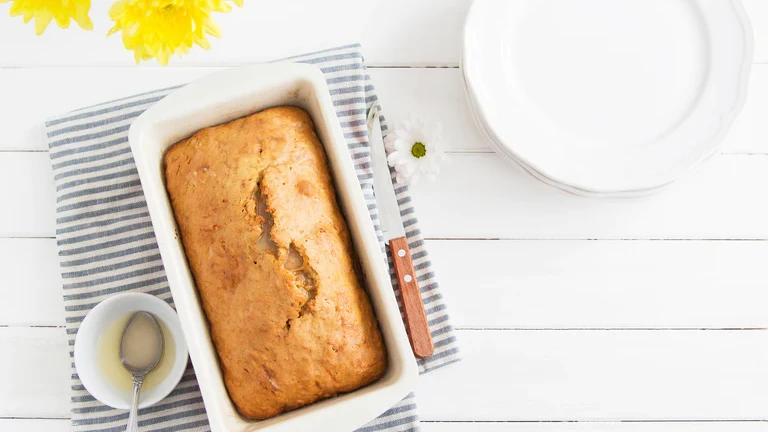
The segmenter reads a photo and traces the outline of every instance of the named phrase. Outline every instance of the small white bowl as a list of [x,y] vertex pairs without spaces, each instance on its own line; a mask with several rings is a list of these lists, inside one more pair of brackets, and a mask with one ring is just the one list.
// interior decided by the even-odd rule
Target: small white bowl
[[138,311],[147,311],[162,323],[174,340],[165,339],[164,344],[174,343],[175,358],[167,377],[156,386],[141,392],[139,408],[149,407],[165,398],[179,383],[188,363],[188,352],[177,314],[171,306],[164,301],[152,295],[141,293],[123,293],[111,297],[103,301],[91,310],[84,319],[78,331],[75,342],[74,356],[76,370],[84,386],[92,396],[104,404],[117,409],[128,410],[131,404],[131,393],[120,389],[105,378],[98,360],[98,342],[100,337],[107,328],[117,320],[122,319]]

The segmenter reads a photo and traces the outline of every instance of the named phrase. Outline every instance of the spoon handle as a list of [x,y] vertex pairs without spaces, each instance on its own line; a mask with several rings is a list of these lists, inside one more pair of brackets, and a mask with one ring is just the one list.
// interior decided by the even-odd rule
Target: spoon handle
[[143,383],[144,377],[135,375],[132,377],[133,385],[133,400],[131,408],[127,425],[126,432],[138,432],[138,415],[139,395],[141,387]]

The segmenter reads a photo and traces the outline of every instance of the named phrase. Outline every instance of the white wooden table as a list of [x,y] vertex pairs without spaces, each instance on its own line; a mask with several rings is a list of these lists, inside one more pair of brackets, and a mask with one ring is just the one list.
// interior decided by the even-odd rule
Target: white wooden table
[[246,7],[218,19],[226,35],[208,52],[199,49],[169,67],[135,66],[116,35],[106,40],[108,1],[93,4],[96,33],[53,28],[37,39],[32,28],[6,16],[9,5],[0,5],[0,304],[0,431],[68,431],[69,368],[54,231],[54,196],[51,171],[41,124],[47,116],[136,92],[186,82],[223,67],[240,65],[355,41],[363,43],[366,60],[388,117],[396,121],[414,111],[443,122],[453,163],[434,184],[421,184],[414,192],[418,214],[462,344],[465,361],[421,378],[417,391],[424,431],[604,432],[671,431],[742,432],[768,431],[768,110],[768,0],[743,0],[756,32],[755,65],[747,104],[718,156],[688,178],[656,196],[633,200],[602,201],[573,197],[545,186],[494,155],[476,130],[463,97],[458,61],[461,24],[471,0],[302,1],[248,0]]

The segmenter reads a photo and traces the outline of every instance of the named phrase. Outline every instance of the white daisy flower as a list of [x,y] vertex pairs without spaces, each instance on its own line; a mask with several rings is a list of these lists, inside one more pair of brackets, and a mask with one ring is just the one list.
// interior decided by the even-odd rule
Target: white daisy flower
[[412,114],[410,120],[405,121],[385,138],[385,144],[389,153],[387,162],[396,170],[396,179],[398,183],[405,183],[416,184],[423,175],[433,180],[440,171],[440,164],[449,161],[448,155],[443,152],[442,127],[440,123],[431,124],[424,120]]

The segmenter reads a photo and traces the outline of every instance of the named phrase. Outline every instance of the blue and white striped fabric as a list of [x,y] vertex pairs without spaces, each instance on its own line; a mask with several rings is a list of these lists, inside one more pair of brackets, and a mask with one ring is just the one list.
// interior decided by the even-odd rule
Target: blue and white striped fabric
[[[169,87],[89,107],[47,120],[46,127],[57,196],[57,232],[70,358],[79,326],[87,312],[101,301],[116,293],[130,291],[149,293],[173,304],[145,201],[128,142],[128,129],[135,118],[174,89]],[[282,60],[314,64],[325,74],[372,219],[381,240],[373,188],[367,129],[367,112],[378,104],[374,88],[366,71],[359,45],[350,45]],[[399,186],[396,190],[436,349],[434,357],[418,362],[422,373],[453,363],[459,359],[456,341],[421,235],[407,187]],[[146,431],[210,430],[193,369],[189,367],[177,388],[165,400],[140,412],[139,426]],[[72,364],[72,429],[78,431],[122,431],[125,427],[128,412],[112,409],[96,401],[83,387]],[[364,427],[360,431],[406,431],[419,430],[414,395],[410,396]],[[380,116],[383,131],[386,136],[386,119]]]

